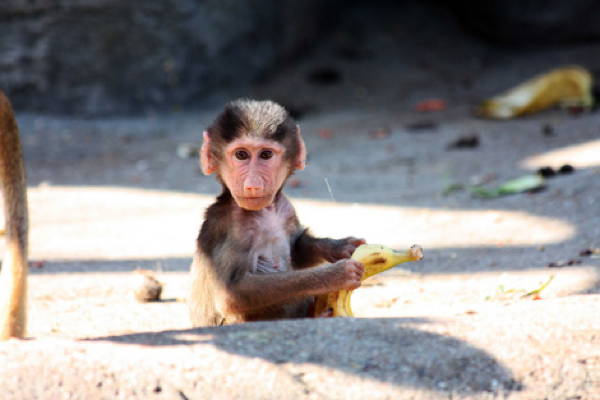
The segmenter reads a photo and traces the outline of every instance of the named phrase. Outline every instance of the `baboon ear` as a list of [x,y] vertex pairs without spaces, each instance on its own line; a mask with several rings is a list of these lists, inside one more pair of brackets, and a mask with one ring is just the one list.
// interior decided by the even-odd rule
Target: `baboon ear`
[[306,150],[305,144],[301,135],[300,128],[297,124],[296,126],[297,130],[297,138],[296,138],[298,145],[298,153],[296,158],[294,161],[294,169],[298,170],[302,170],[305,168],[307,155]]
[[207,131],[203,131],[203,142],[199,152],[200,154],[200,164],[202,171],[205,175],[210,175],[216,171],[215,161],[213,157],[210,152],[210,137]]

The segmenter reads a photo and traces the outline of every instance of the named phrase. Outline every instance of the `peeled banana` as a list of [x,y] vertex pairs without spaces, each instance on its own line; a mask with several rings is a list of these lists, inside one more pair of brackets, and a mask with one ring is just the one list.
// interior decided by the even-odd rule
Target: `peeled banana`
[[[404,252],[394,250],[385,246],[372,244],[365,244],[358,247],[353,254],[351,258],[363,263],[365,270],[361,281],[389,269],[401,263],[421,260],[423,256],[422,248],[418,245],[414,245]],[[350,317],[354,316],[351,307],[351,297],[353,290],[342,290],[317,297],[314,316],[321,316],[326,310],[331,309],[334,317]]]
[[593,104],[593,97],[592,93],[593,81],[592,74],[587,70],[578,66],[570,66],[555,69],[531,79],[491,99],[485,101],[475,110],[476,114],[483,117],[499,119],[507,119],[535,112],[558,105],[565,107],[577,107],[590,108]]

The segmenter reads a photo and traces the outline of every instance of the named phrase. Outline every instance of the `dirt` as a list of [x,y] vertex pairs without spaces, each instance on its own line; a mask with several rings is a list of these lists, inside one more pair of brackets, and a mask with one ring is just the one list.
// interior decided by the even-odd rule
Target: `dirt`
[[[299,120],[309,153],[307,170],[296,174],[288,190],[302,222],[318,234],[336,237],[354,235],[399,249],[422,244],[426,259],[375,276],[353,295],[353,308],[359,318],[256,323],[222,328],[191,329],[185,304],[190,260],[203,211],[220,189],[212,177],[201,176],[197,158],[186,154],[200,144],[202,130],[217,113],[217,107],[144,116],[89,119],[19,114],[27,162],[31,216],[31,254],[29,340],[0,343],[0,386],[2,399],[124,398],[209,399],[354,399],[600,399],[600,257],[580,252],[600,247],[600,113],[571,114],[555,109],[516,120],[500,122],[477,119],[470,114],[475,102],[550,66],[579,62],[600,68],[596,44],[529,52],[496,49],[495,53],[467,36],[453,47],[454,57],[466,63],[434,64],[450,50],[427,31],[397,45],[385,31],[375,32],[369,46],[358,47],[369,55],[347,63],[334,58],[335,41],[268,83],[235,94],[277,98],[305,115]],[[491,187],[546,166],[556,169],[571,164],[575,172],[547,178],[545,190],[490,199],[475,198],[465,186],[482,183]],[[152,270],[164,285],[161,302],[139,303],[133,298],[139,279],[136,268]],[[328,85],[306,81],[312,70],[332,66],[341,71],[341,80]],[[418,102],[440,98],[446,108],[424,113],[414,110]],[[478,147],[449,149],[460,137],[477,135]],[[535,293],[549,279],[549,287]]]

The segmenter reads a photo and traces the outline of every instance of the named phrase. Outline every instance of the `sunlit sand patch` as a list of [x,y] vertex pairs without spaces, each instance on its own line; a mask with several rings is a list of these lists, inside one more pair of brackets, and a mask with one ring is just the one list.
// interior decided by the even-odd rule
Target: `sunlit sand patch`
[[571,238],[576,231],[572,225],[558,219],[537,216],[524,212],[500,210],[460,210],[383,206],[363,204],[347,205],[308,202],[298,204],[297,208],[303,222],[319,235],[337,236],[350,234],[363,237],[369,242],[386,244],[395,247],[403,248],[414,243],[422,244],[426,252],[428,248],[499,246],[516,246],[539,245],[559,242]]
[[[490,271],[486,272],[476,271],[448,274],[428,274],[425,280],[419,273],[411,276],[398,276],[391,272],[379,277],[380,284],[376,286],[369,286],[369,280],[365,281],[366,285],[356,290],[352,297],[352,308],[357,317],[417,317],[423,315],[445,317],[470,313],[493,313],[498,304],[507,304],[532,301],[538,298],[549,299],[584,293],[596,286],[600,275],[600,270],[591,265],[562,269],[536,269],[521,271],[507,270],[506,272]],[[527,293],[541,289],[537,295]],[[548,285],[542,289],[542,285],[549,281]]]
[[[46,187],[30,189],[31,229],[31,258],[38,259],[80,260],[84,259],[107,260],[120,260],[146,258],[191,257],[205,208],[214,200],[214,196],[151,190],[107,187]],[[549,244],[567,240],[575,234],[575,228],[563,220],[533,215],[525,212],[500,210],[455,210],[339,203],[293,199],[301,222],[318,235],[340,237],[352,235],[364,238],[370,242],[402,248],[418,242],[426,251],[430,248],[496,246],[525,246]]]
[[143,258],[191,257],[204,210],[215,197],[164,191],[109,187],[51,187],[29,189],[31,221],[30,253],[32,258],[69,260],[86,259],[106,260],[115,259],[121,260]]
[[577,168],[587,168],[600,166],[600,139],[594,141],[573,145],[530,157],[526,159],[521,163],[523,167],[534,169],[547,166],[553,167],[557,168],[565,164],[569,164]]

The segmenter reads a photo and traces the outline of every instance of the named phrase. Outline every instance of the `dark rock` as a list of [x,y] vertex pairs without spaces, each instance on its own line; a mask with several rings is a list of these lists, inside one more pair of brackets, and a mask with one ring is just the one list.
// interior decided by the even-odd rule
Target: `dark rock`
[[552,177],[556,175],[556,172],[552,167],[546,166],[538,169],[537,172],[540,175],[545,178]]
[[128,113],[153,109],[169,109],[206,100],[219,88],[248,83],[258,78],[276,63],[285,62],[314,41],[333,2],[323,3],[317,0],[299,2],[270,0],[260,2],[239,0],[219,1],[168,0],[164,1],[70,0],[3,0],[0,14],[0,85],[10,96],[16,108],[56,113],[81,113],[85,114]]
[[470,149],[479,147],[480,143],[479,136],[475,134],[473,135],[466,135],[460,137],[454,141],[448,144],[447,149]]
[[548,137],[550,136],[554,136],[555,133],[554,130],[553,126],[550,124],[544,124],[542,127],[542,131],[543,135]]
[[570,174],[574,172],[575,170],[575,169],[572,165],[568,164],[565,164],[559,168],[558,173],[563,174]]

